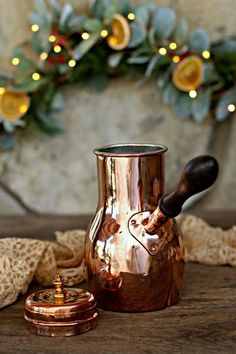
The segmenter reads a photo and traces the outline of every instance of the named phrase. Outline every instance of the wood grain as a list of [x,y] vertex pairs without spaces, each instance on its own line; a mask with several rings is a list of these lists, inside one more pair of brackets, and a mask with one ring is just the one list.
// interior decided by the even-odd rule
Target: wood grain
[[[80,336],[65,338],[51,338],[41,337],[31,334],[27,331],[23,317],[23,312],[25,296],[21,296],[16,303],[0,311],[0,354],[32,354],[62,353],[97,354],[108,354],[121,353],[129,354],[154,353],[219,354],[236,353],[236,268],[228,267],[216,267],[187,263],[186,266],[181,300],[178,305],[160,311],[144,313],[115,313],[101,310],[97,328]],[[37,217],[14,218],[0,218],[0,233],[28,236],[33,234],[45,238],[56,229],[83,227],[89,220],[85,217],[63,217],[45,216],[41,220]],[[219,213],[218,225],[229,227],[225,214]],[[236,223],[235,214],[232,214],[231,224]],[[211,220],[216,221],[216,212]]]

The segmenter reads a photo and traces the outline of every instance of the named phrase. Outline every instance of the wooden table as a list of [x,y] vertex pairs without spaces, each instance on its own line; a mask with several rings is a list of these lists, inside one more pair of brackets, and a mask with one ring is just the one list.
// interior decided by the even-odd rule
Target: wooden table
[[[27,331],[23,317],[23,311],[25,296],[21,296],[16,303],[0,311],[0,353],[5,354],[28,353],[38,354],[57,353],[76,354],[107,354],[120,353],[124,354],[155,353],[218,354],[236,353],[236,268],[226,266],[222,267],[216,267],[187,263],[185,273],[182,295],[179,304],[158,312],[140,313],[119,313],[100,311],[100,316],[97,328],[80,336],[65,338],[53,338],[41,337],[31,334]],[[43,239],[52,238],[52,230],[80,227],[85,227],[88,221],[88,217],[28,216],[30,217],[0,217],[0,232],[1,236],[14,235],[37,237]],[[226,227],[236,223],[236,213],[232,212],[226,214],[219,212],[205,214],[205,218],[215,225],[220,225]]]

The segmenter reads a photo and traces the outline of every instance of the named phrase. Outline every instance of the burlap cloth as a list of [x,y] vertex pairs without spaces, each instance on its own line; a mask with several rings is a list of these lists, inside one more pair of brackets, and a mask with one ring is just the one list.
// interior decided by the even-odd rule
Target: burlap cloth
[[[50,285],[54,276],[59,273],[64,277],[68,287],[77,284],[85,280],[86,276],[86,270],[84,260],[84,244],[85,230],[74,230],[63,232],[55,232],[56,242],[50,242],[33,239],[11,238],[6,238],[0,239],[0,308],[1,308],[14,302],[20,293],[26,293],[31,282],[34,278],[40,285]],[[181,227],[183,234],[185,249],[185,261],[195,261],[206,264],[215,265],[221,265],[228,264],[236,267],[236,225],[230,229],[225,231],[218,227],[211,227],[206,222],[199,218],[189,215],[185,215],[178,218],[178,222]]]

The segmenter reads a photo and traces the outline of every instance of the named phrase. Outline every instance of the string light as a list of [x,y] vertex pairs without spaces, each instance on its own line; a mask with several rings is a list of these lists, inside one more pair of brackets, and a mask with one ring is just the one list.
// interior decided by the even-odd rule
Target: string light
[[18,57],[14,57],[13,59],[12,57],[12,64],[16,66],[20,63],[20,59]]
[[40,78],[40,74],[36,72],[35,72],[32,74],[32,78],[34,81],[38,81]]
[[106,38],[108,35],[108,31],[106,29],[102,29],[104,30],[101,30],[100,34],[102,38]]
[[56,36],[54,35],[50,35],[48,38],[49,42],[53,43],[54,42],[56,41]]
[[53,49],[55,53],[60,53],[62,49],[61,46],[57,45],[56,46],[55,45]]
[[22,113],[26,113],[28,109],[28,106],[24,104],[23,104],[19,106],[19,112]]
[[231,113],[235,111],[236,107],[234,104],[229,104],[228,107],[227,106],[229,112],[231,112]]
[[33,24],[31,27],[31,31],[34,32],[38,32],[39,28],[40,27],[36,24]]
[[193,99],[197,97],[197,91],[193,90],[190,90],[189,92],[189,96]]
[[167,53],[167,52],[166,48],[162,47],[159,49],[159,54],[164,55],[168,54]]
[[180,57],[177,55],[175,55],[172,59],[172,60],[174,63],[178,63],[180,61]]
[[83,32],[81,36],[83,40],[85,40],[89,39],[90,36],[89,33],[85,32]]
[[169,47],[171,50],[175,50],[177,48],[177,44],[175,42],[171,42],[169,45]]
[[135,14],[131,12],[127,15],[127,18],[132,21],[135,19]]
[[48,57],[48,53],[44,52],[43,51],[40,55],[40,59],[42,60],[46,60]]
[[4,87],[0,87],[0,95],[3,95],[5,93],[6,89]]
[[202,52],[202,55],[204,59],[209,59],[210,57],[210,52],[207,50],[206,50]]
[[73,59],[70,59],[68,63],[68,66],[72,68],[75,67],[76,63],[77,62]]

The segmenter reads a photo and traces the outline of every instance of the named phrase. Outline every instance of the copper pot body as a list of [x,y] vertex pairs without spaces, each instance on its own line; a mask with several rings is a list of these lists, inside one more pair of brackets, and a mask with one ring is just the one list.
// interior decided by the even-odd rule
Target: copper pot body
[[177,302],[179,297],[184,265],[183,256],[184,251],[181,233],[176,224],[174,219],[169,220],[157,230],[156,234],[149,235],[143,232],[143,226],[157,206],[164,192],[164,158],[167,148],[161,145],[145,144],[120,144],[102,147],[95,150],[97,157],[98,179],[99,194],[97,210],[88,228],[86,238],[86,258],[88,274],[88,290],[93,293],[99,307],[109,310],[118,311],[145,311],[161,309]]

